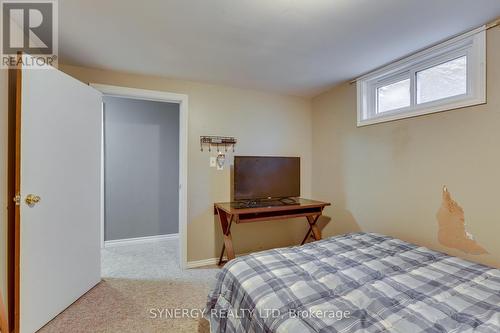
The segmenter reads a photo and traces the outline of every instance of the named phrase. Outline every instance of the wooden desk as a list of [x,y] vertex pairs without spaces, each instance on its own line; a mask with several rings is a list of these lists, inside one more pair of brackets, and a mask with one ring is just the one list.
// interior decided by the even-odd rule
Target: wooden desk
[[227,255],[228,261],[234,259],[235,256],[231,234],[231,227],[233,223],[246,223],[262,221],[268,221],[301,217],[305,217],[309,225],[309,229],[302,242],[301,245],[305,243],[311,233],[316,241],[321,239],[321,233],[316,224],[325,207],[331,205],[329,203],[299,198],[296,204],[261,207],[248,207],[242,208],[236,203],[214,203],[214,213],[219,216],[219,220],[222,228],[224,242],[218,263],[219,266],[224,263],[223,258],[224,252],[227,251]]

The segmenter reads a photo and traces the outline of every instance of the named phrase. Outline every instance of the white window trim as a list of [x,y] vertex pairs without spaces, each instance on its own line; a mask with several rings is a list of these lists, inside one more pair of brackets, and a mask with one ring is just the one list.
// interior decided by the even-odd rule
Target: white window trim
[[[412,117],[486,103],[486,27],[484,26],[424,50],[372,72],[357,79],[357,127]],[[420,104],[416,100],[416,73],[431,67],[462,57],[467,55],[467,93],[460,95]],[[410,78],[411,100],[411,106],[377,114],[376,108],[377,100],[377,88],[406,78]]]

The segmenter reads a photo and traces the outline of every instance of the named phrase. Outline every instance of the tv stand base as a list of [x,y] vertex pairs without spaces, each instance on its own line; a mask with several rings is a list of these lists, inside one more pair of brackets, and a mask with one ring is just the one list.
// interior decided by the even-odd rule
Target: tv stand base
[[[248,223],[253,222],[279,220],[302,217],[306,218],[308,222],[309,228],[301,244],[302,246],[311,235],[316,241],[321,239],[321,232],[317,225],[317,222],[322,214],[324,207],[331,205],[328,203],[298,198],[295,204],[285,204],[277,206],[251,207],[235,207],[234,203],[216,203],[214,206],[214,213],[219,216],[219,220],[223,235],[223,247],[219,258],[218,265],[220,265],[235,258],[235,255],[231,233],[231,227],[233,223]],[[227,257],[227,261],[222,260],[226,251]]]

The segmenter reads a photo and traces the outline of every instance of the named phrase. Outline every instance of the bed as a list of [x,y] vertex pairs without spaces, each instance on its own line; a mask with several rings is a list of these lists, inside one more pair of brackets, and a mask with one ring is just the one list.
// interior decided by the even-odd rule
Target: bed
[[226,264],[218,274],[214,290],[210,293],[205,311],[205,318],[210,321],[211,333],[251,333],[270,332],[285,333],[332,332],[481,332],[500,333],[500,270],[467,261],[383,235],[371,233],[353,233],[334,237],[301,246],[264,251],[235,259]]

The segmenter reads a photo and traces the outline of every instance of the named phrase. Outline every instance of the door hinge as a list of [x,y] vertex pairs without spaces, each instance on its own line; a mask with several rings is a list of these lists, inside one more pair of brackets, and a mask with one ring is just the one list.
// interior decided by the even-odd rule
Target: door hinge
[[20,193],[18,193],[14,196],[13,200],[16,206],[19,206],[21,202],[21,197]]

